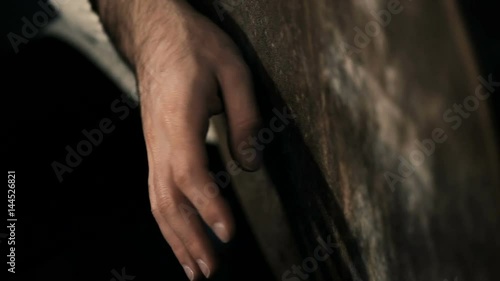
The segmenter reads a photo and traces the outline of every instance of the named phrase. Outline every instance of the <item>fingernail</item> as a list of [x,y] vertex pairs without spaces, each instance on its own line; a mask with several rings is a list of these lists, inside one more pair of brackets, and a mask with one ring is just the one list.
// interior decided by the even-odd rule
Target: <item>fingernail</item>
[[229,242],[230,239],[229,234],[224,224],[220,223],[215,223],[212,228],[212,229],[217,236],[221,241],[225,243]]
[[249,144],[247,146],[242,149],[242,151],[244,151],[248,153],[248,154],[241,158],[241,166],[244,170],[251,171],[255,171],[259,169],[262,163],[262,150],[261,152],[262,147],[255,147]]
[[185,273],[190,281],[193,281],[194,279],[194,274],[190,267],[189,267],[185,265],[183,265],[183,270],[184,268]]
[[204,262],[200,259],[196,260],[196,261],[200,269],[206,278],[209,278],[210,274],[210,271],[208,267],[205,262]]

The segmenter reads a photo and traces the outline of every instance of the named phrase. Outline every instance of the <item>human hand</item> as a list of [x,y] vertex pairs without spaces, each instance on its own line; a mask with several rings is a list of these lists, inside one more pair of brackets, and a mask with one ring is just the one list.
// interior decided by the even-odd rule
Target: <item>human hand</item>
[[[134,68],[139,86],[142,119],[147,149],[149,169],[149,191],[152,211],[162,233],[191,280],[199,278],[202,274],[209,278],[216,268],[216,260],[212,246],[204,230],[203,223],[198,216],[191,216],[190,211],[196,209],[203,220],[223,242],[229,241],[235,232],[234,222],[229,206],[221,196],[213,179],[209,174],[207,157],[205,149],[205,138],[211,116],[225,111],[228,118],[229,142],[234,160],[245,170],[256,170],[260,164],[259,152],[247,140],[260,127],[259,115],[252,89],[251,74],[235,45],[220,29],[209,20],[195,11],[184,0],[97,0],[97,9],[107,29],[118,48]],[[222,96],[218,96],[218,89],[222,91]]]

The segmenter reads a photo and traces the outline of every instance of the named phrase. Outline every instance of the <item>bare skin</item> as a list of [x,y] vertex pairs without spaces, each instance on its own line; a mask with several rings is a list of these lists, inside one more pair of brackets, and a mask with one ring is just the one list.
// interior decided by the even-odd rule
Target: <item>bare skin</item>
[[[226,112],[234,160],[245,170],[255,170],[261,165],[257,149],[250,153],[246,140],[257,131],[260,123],[252,88],[251,75],[232,40],[209,20],[195,11],[183,0],[95,0],[96,8],[108,32],[118,48],[134,69],[139,85],[141,111],[149,165],[149,191],[152,212],[164,236],[191,280],[199,279],[203,275],[210,277],[216,269],[217,263],[212,246],[203,228],[203,220],[224,243],[231,239],[235,231],[233,216],[228,205],[218,192],[214,192],[215,184],[209,173],[204,141],[210,116]],[[195,208],[198,215],[190,215]],[[223,96],[217,95],[219,88]]]

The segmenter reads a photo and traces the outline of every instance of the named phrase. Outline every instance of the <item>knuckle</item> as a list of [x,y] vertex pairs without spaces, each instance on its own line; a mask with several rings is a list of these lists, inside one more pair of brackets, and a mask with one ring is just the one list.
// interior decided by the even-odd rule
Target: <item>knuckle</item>
[[232,51],[224,52],[220,54],[220,55],[216,57],[217,61],[217,65],[221,68],[218,69],[222,71],[230,78],[242,78],[246,79],[251,77],[251,72],[248,66],[239,53],[236,53]]
[[155,218],[166,217],[168,217],[175,214],[177,211],[178,202],[172,197],[168,196],[169,197],[164,197],[157,202],[158,203],[151,207],[153,208],[151,210]]
[[172,250],[176,255],[178,258],[182,259],[184,258],[186,254],[186,250],[183,244],[179,241],[177,242],[169,242],[169,244]]
[[179,238],[186,247],[189,248],[197,247],[197,243],[198,241],[195,235],[190,233],[186,233],[186,234],[179,235]]
[[181,188],[187,185],[188,185],[191,180],[190,172],[188,168],[186,168],[186,165],[181,165],[176,171],[173,175],[173,179],[175,183],[176,184],[177,184],[179,188]]
[[240,80],[242,79],[245,81],[250,81],[252,76],[250,71],[248,67],[245,62],[241,59],[240,58],[236,58],[234,59],[233,59],[228,63],[231,70],[232,75]]
[[236,59],[235,66],[236,66],[238,70],[238,74],[242,77],[243,77],[249,80],[250,82],[252,75],[252,74],[248,66],[242,59],[238,59],[237,61]]
[[251,133],[255,133],[260,127],[261,122],[259,118],[257,117],[246,117],[248,118],[243,118],[236,120],[234,124],[235,128],[242,130],[245,132]]

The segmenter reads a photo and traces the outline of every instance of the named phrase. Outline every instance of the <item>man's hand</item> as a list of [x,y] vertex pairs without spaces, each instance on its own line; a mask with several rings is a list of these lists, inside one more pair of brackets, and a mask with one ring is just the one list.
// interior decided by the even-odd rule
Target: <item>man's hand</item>
[[[252,90],[251,74],[240,56],[235,44],[217,27],[209,20],[196,12],[184,0],[96,0],[97,9],[107,29],[119,49],[134,68],[139,84],[141,111],[149,165],[149,192],[153,214],[163,234],[191,280],[199,278],[203,273],[207,278],[216,269],[216,261],[212,246],[204,230],[202,219],[222,241],[228,242],[235,232],[233,219],[229,206],[221,196],[213,179],[209,174],[207,157],[205,149],[205,138],[211,116],[223,112],[227,113],[231,150],[234,158],[245,170],[256,170],[260,164],[259,152],[249,145],[247,139],[258,130],[259,116]],[[195,208],[200,216],[192,215]],[[217,95],[220,88],[222,96]]]

